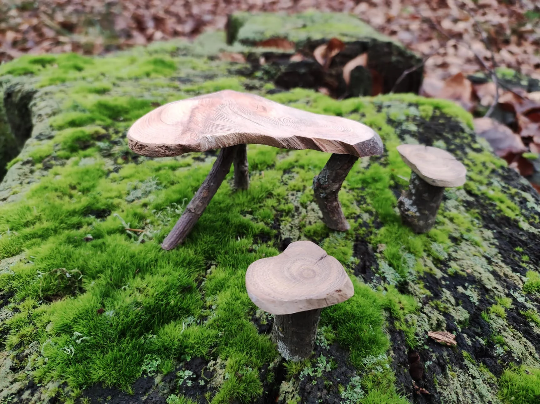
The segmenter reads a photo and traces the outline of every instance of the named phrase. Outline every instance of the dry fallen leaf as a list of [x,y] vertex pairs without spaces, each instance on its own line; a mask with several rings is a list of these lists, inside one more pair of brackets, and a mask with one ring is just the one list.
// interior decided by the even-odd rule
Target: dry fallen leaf
[[475,103],[473,100],[473,87],[471,81],[466,78],[464,74],[460,72],[443,82],[440,80],[433,78],[424,81],[419,94],[432,98],[440,98],[454,101],[470,112],[474,109]]
[[540,103],[540,91],[535,91],[537,92],[531,92],[528,94],[528,98],[533,101],[539,103]]
[[305,59],[303,55],[299,53],[295,53],[295,54],[291,56],[289,60],[292,62],[299,62],[304,60]]
[[425,389],[421,387],[420,387],[413,382],[413,386],[415,391],[417,394],[421,394],[430,395],[430,392]]
[[496,92],[496,87],[495,83],[491,82],[486,83],[477,85],[473,85],[474,92],[479,100],[480,104],[484,106],[491,106],[495,100]]
[[527,150],[520,136],[516,134],[506,126],[491,118],[482,117],[474,119],[474,127],[477,135],[487,140],[493,149],[496,155],[503,157],[510,153],[519,154],[527,151]]
[[526,158],[521,154],[517,155],[507,155],[506,158],[509,164],[509,167],[513,169],[523,176],[527,177],[533,175],[535,171],[534,166],[531,161]]
[[345,45],[342,41],[336,38],[332,38],[325,44],[319,46],[314,50],[313,55],[317,61],[324,69],[328,69],[330,65],[332,58],[337,55],[340,51],[344,49]]
[[508,91],[501,95],[499,99],[499,103],[504,110],[514,111],[518,115],[527,114],[537,109],[540,109],[540,103],[534,101],[529,98],[527,93],[523,90],[519,89],[514,89],[513,92]]
[[325,95],[330,96],[330,90],[328,88],[324,87],[319,87],[318,86],[317,91]]
[[529,137],[533,137],[540,133],[540,122],[531,120],[529,117],[533,117],[531,118],[536,119],[538,118],[533,114],[528,114],[526,115],[517,115],[517,119],[520,131],[520,136],[524,138]]
[[343,77],[346,84],[349,85],[351,72],[355,67],[361,66],[366,67],[368,62],[368,53],[364,53],[350,60],[343,68]]
[[276,48],[278,49],[291,51],[289,50],[295,50],[295,43],[288,40],[289,39],[283,38],[271,38],[266,40],[260,41],[255,44],[258,47]]
[[429,331],[428,334],[429,337],[442,344],[450,346],[456,346],[457,344],[455,335],[449,332],[443,331],[439,331],[435,332]]
[[377,71],[373,69],[369,69],[372,76],[372,90],[371,94],[372,96],[376,96],[383,93],[384,89],[384,80],[382,74]]
[[245,56],[240,53],[227,52],[224,52],[220,53],[219,58],[224,61],[238,63],[244,63],[247,61],[246,60]]

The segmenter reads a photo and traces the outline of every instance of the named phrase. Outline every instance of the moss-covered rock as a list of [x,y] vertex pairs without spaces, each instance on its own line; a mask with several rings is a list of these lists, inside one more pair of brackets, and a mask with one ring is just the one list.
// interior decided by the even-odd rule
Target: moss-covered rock
[[[18,157],[11,164],[0,190],[0,401],[46,402],[54,397],[61,402],[129,401],[241,403],[264,402],[388,403],[423,402],[509,402],[513,396],[525,403],[536,403],[540,347],[540,302],[535,284],[540,253],[540,199],[530,186],[475,138],[470,115],[450,102],[400,95],[338,101],[309,90],[278,91],[250,66],[222,61],[220,53],[239,49],[214,43],[215,53],[184,42],[169,42],[96,59],[72,55],[22,58],[1,66],[3,91],[22,77],[33,95],[27,106],[32,134]],[[348,176],[340,196],[351,230],[346,233],[330,232],[319,220],[310,184],[330,156],[316,151],[290,151],[255,145],[248,147],[252,184],[247,192],[233,192],[230,174],[184,245],[170,252],[158,247],[206,175],[215,156],[210,153],[151,160],[134,154],[126,147],[125,132],[137,117],[164,103],[226,88],[253,92],[297,108],[359,120],[377,130],[385,143],[385,155],[360,160]],[[303,363],[281,362],[269,336],[273,317],[257,311],[245,292],[244,277],[248,265],[258,259],[279,254],[292,240],[311,239],[345,264],[355,287],[355,297],[323,311],[314,357]],[[411,174],[394,147],[404,142],[429,144],[446,149],[467,165],[469,172],[466,186],[446,191],[435,227],[427,234],[417,235],[402,224],[395,205]],[[408,362],[408,351],[417,351],[426,370],[416,384],[432,393],[427,399],[414,389]],[[457,347],[447,347],[427,338],[427,331],[448,330],[456,335]]]
[[294,42],[304,42],[310,40],[337,38],[343,41],[353,41],[362,38],[374,38],[386,42],[393,40],[378,32],[370,26],[353,16],[345,13],[327,13],[312,11],[295,14],[277,13],[256,13],[240,12],[234,13],[229,17],[227,29],[227,41],[230,45],[237,41],[245,45],[252,45],[271,38],[285,38]]
[[[257,49],[257,45],[275,47],[280,56],[263,54],[264,69],[279,86],[288,89],[297,87],[317,89],[322,87],[327,89],[336,98],[341,98],[366,94],[370,95],[375,91],[402,93],[418,93],[423,77],[422,59],[392,39],[379,33],[370,26],[352,15],[344,13],[324,13],[312,11],[291,15],[283,13],[254,13],[238,12],[229,16],[227,24],[227,43],[232,45],[236,43]],[[330,65],[324,68],[312,58],[316,47],[336,38],[344,42],[344,48],[333,59]],[[367,53],[367,67],[357,66],[351,73],[351,85],[346,84],[343,78],[343,67],[349,62],[363,53]],[[292,56],[293,49],[283,49],[283,39],[293,44],[296,52],[304,56],[307,60],[287,63],[285,56]],[[408,74],[401,75],[408,69]],[[258,60],[251,60],[256,64]]]

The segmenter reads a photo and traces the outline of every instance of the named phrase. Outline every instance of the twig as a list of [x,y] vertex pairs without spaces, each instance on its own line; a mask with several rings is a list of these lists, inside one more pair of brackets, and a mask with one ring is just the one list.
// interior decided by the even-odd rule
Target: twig
[[520,94],[509,86],[508,84],[504,83],[504,82],[502,79],[499,83],[502,88],[503,86],[503,88],[517,96],[523,100],[527,99],[527,98]]
[[439,51],[447,46],[448,40],[446,42],[434,51],[432,51],[429,55],[425,56],[421,63],[418,64],[402,72],[402,73],[394,85],[389,93],[391,94],[395,91],[397,87],[403,80],[407,75],[411,73],[424,66],[428,59],[438,53]]
[[127,231],[139,232],[143,233],[145,230],[138,229],[126,228],[124,229]]
[[[487,71],[496,85],[496,97],[494,102],[488,111],[485,116],[489,117],[498,102],[498,87],[500,86],[522,99],[526,98],[511,88],[505,83],[498,79],[494,69],[490,68],[485,62],[472,48],[469,44],[459,39],[453,37],[447,33],[434,21],[430,18],[426,17],[422,17],[422,20],[428,22],[441,34],[447,38],[446,46],[450,40],[454,40],[458,45],[463,46],[470,50],[473,54],[478,62],[485,71]],[[492,62],[495,67],[494,54],[486,42],[484,43],[491,53]],[[484,41],[484,33],[481,29],[481,34]],[[475,21],[476,25],[478,23]]]
[[[482,38],[484,44],[490,53],[490,57],[492,66],[491,75],[492,80],[495,84],[496,90],[495,98],[492,104],[484,116],[486,117],[490,117],[499,101],[499,81],[498,77],[496,73],[496,64],[493,50],[487,38],[483,29],[476,20],[471,12],[464,5],[464,9],[467,14],[471,17],[474,23],[476,28],[479,32]],[[476,58],[479,59],[478,55],[475,54]],[[468,48],[472,51],[471,47]]]

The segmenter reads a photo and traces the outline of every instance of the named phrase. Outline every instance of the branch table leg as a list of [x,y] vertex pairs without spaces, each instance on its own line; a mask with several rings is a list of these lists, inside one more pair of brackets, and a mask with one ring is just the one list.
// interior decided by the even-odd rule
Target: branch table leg
[[313,186],[315,198],[323,216],[323,221],[330,229],[341,231],[347,231],[350,227],[344,215],[338,198],[338,194],[346,177],[356,161],[359,157],[345,154],[333,154],[319,175],[314,178],[313,182]]
[[222,148],[210,172],[203,183],[187,206],[181,217],[177,222],[172,230],[162,243],[162,248],[166,250],[170,250],[182,243],[195,225],[198,220],[217,191],[226,176],[229,172],[238,146]]
[[234,185],[237,190],[247,190],[249,186],[249,167],[247,155],[247,144],[242,144],[237,146],[236,154],[234,160]]

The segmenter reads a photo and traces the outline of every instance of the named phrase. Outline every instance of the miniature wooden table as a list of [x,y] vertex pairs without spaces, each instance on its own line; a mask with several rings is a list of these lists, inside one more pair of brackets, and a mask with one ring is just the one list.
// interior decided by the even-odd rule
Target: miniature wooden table
[[246,144],[260,144],[289,149],[313,149],[333,154],[319,175],[314,178],[313,186],[315,197],[323,215],[323,222],[333,230],[345,231],[350,228],[342,211],[338,198],[338,193],[346,176],[359,157],[382,154],[383,146],[380,137],[370,128],[358,122],[338,117],[320,115],[285,106],[256,95],[227,90],[170,103],[157,108],[136,121],[128,132],[129,147],[138,154],[156,157],[175,156],[194,151],[199,152],[217,149],[221,150],[209,174],[170,233],[162,243],[162,248],[169,250],[182,243],[204,211],[234,163],[234,181],[236,189],[247,189],[249,184],[247,153]]

